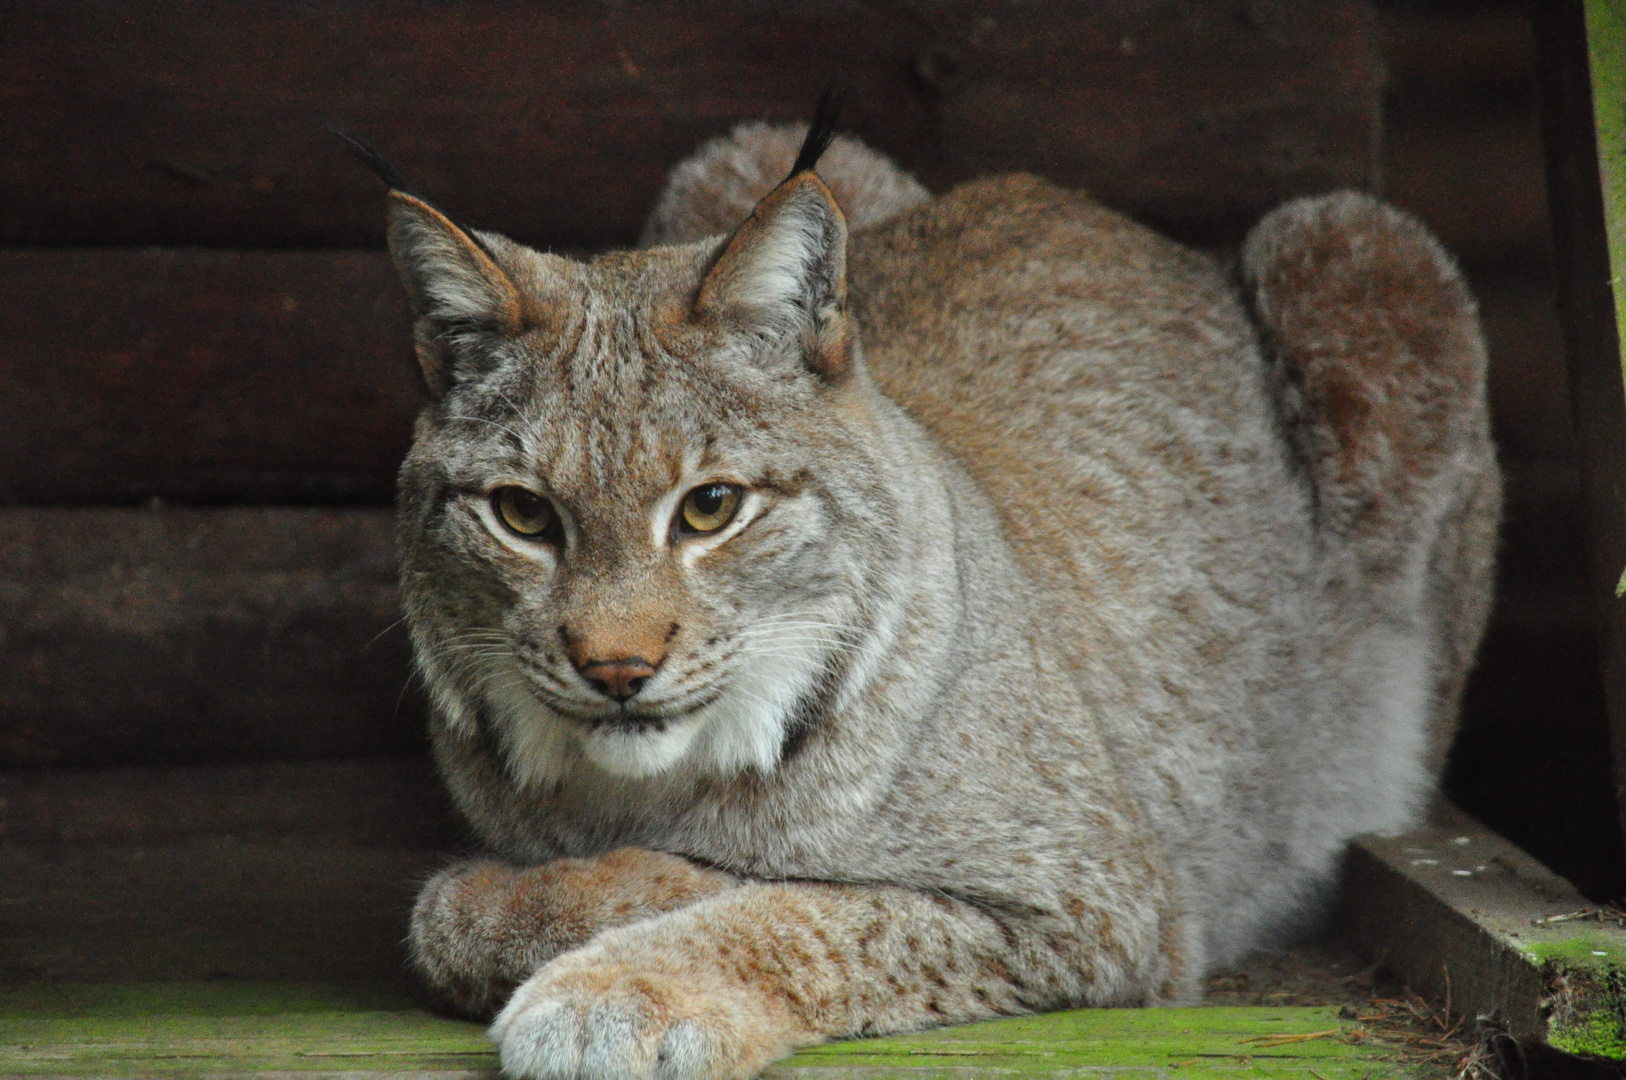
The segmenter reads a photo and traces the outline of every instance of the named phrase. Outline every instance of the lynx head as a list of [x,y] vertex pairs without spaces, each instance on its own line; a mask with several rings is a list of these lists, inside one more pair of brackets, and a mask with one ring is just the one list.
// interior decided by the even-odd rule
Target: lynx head
[[846,228],[841,211],[806,160],[729,237],[575,261],[460,228],[425,202],[393,192],[388,239],[415,311],[417,352],[432,394],[399,479],[404,600],[420,668],[449,726],[489,725],[515,778],[534,784],[591,765],[618,777],[646,777],[681,767],[716,774],[772,769],[808,732],[878,647],[877,609],[897,513],[872,420],[876,395],[864,373],[845,303]]

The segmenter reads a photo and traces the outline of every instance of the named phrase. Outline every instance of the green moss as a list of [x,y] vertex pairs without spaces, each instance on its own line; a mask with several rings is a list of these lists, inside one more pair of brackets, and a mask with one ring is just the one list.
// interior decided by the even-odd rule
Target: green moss
[[[0,986],[0,1075],[138,1077],[254,1072],[418,1072],[495,1070],[496,1057],[480,1026],[429,1014],[398,989],[283,983],[213,983],[110,986]],[[1194,1009],[1090,1010],[1005,1020],[902,1037],[832,1044],[807,1050],[770,1068],[769,1076],[787,1080],[902,1077],[914,1080],[985,1075],[1048,1077],[1066,1073],[1183,1078],[1258,1077],[1395,1080],[1416,1075],[1328,1008],[1198,1008]]]
[[1626,1034],[1622,1030],[1618,1017],[1610,1010],[1600,1009],[1581,1017],[1579,1021],[1561,1030],[1556,1028],[1549,1031],[1548,1040],[1551,1045],[1570,1052],[1599,1055],[1614,1058],[1626,1058]]
[[1599,163],[1614,292],[1622,343],[1626,343],[1626,6],[1615,0],[1586,0],[1587,31],[1598,141]]
[[1524,943],[1521,947],[1525,953],[1541,963],[1557,962],[1570,966],[1580,966],[1588,969],[1614,967],[1626,964],[1626,948],[1619,933],[1576,930],[1557,940]]
[[1626,1058],[1626,969],[1615,963],[1600,963],[1589,955],[1585,961],[1557,960],[1546,965],[1549,1013],[1547,1039],[1553,1045],[1572,1052],[1596,1054],[1614,1058]]
[[770,1070],[770,1076],[795,1077],[805,1069],[843,1068],[866,1078],[907,1077],[917,1080],[971,1075],[1052,1076],[1069,1071],[1126,1070],[1125,1075],[1181,1077],[1362,1077],[1404,1077],[1414,1075],[1374,1044],[1354,1041],[1356,1025],[1340,1020],[1332,1008],[1216,1008],[1083,1010],[1012,1019],[884,1039],[830,1044],[803,1052]]

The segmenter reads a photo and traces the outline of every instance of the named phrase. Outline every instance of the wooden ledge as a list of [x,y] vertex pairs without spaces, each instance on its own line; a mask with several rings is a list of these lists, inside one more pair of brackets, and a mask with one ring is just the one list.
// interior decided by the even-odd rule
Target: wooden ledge
[[1347,859],[1343,895],[1344,918],[1353,941],[1420,992],[1450,1003],[1451,1010],[1469,1017],[1495,1017],[1516,1036],[1541,1038],[1563,1051],[1626,1058],[1626,933],[1620,913],[1593,905],[1570,884],[1503,837],[1452,806],[1441,805],[1427,827],[1392,838],[1364,837],[1352,845]]
[[[347,1080],[406,1076],[443,1080],[496,1077],[496,1055],[479,1025],[430,1015],[394,989],[312,984],[211,982],[106,986],[17,986],[0,990],[0,1077],[343,1077]],[[830,1044],[803,1052],[771,1067],[764,1076],[776,1080],[972,1077],[1117,1077],[1402,1078],[1417,1075],[1333,1008],[1232,1008],[1086,1010],[999,1021],[894,1038]]]

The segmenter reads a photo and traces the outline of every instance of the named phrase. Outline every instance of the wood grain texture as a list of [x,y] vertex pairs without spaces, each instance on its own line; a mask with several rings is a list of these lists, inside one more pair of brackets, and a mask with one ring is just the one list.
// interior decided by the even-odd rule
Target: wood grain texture
[[935,189],[981,174],[1027,168],[1078,186],[1192,239],[1234,239],[1259,214],[1290,195],[1374,182],[1382,72],[1370,12],[1354,0],[1277,3],[1112,0],[1087,5],[949,0],[941,4],[646,0],[610,5],[582,0],[544,5],[495,0],[286,5],[89,0],[44,5],[8,0],[0,6],[0,99],[7,103],[0,153],[0,242],[34,244],[359,245],[381,237],[378,186],[318,128],[320,117],[338,117],[375,141],[431,196],[471,223],[536,243],[582,247],[631,242],[668,169],[701,142],[743,120],[805,118],[821,86],[837,72],[849,95],[843,125],[904,163]]
[[[394,1076],[451,1080],[497,1079],[495,1051],[478,1025],[431,1016],[386,988],[277,983],[213,984],[181,983],[166,985],[31,987],[0,993],[0,1068],[7,1076],[128,1077],[194,1075],[280,1077],[307,1075],[364,1080]],[[1243,1076],[1263,1078],[1356,1077],[1389,1080],[1425,1075],[1332,1007],[1215,1007],[1162,1009],[1091,1009],[1007,1019],[904,1036],[833,1043],[800,1052],[767,1068],[764,1080],[915,1080],[920,1077],[971,1076],[1035,1077],[1117,1075],[1174,1076],[1206,1080]]]
[[0,772],[0,844],[52,848],[66,847],[137,848],[198,843],[229,838],[237,842],[272,844],[293,840],[320,846],[391,848],[407,851],[446,851],[468,842],[430,762],[415,757],[345,761],[108,768],[91,770],[51,769]]
[[396,276],[384,252],[25,251],[0,251],[0,417],[0,503],[134,502],[153,497],[185,501],[388,502],[420,399],[422,380],[410,349],[410,317]]
[[421,751],[422,707],[407,687],[410,666],[404,632],[389,629],[398,617],[391,513],[387,510],[239,509],[164,511],[105,509],[26,509],[0,513],[0,767],[335,758],[411,753]]

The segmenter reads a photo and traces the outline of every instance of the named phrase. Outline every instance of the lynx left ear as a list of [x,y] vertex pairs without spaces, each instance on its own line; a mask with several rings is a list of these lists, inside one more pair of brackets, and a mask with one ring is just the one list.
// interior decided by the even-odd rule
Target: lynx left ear
[[813,372],[831,381],[842,379],[850,368],[850,342],[845,307],[846,295],[845,264],[847,233],[845,218],[827,186],[809,169],[794,174],[760,202],[745,223],[735,232],[701,286],[696,305],[697,315],[724,319],[765,337],[800,336],[804,360]]

